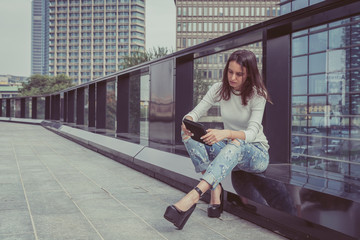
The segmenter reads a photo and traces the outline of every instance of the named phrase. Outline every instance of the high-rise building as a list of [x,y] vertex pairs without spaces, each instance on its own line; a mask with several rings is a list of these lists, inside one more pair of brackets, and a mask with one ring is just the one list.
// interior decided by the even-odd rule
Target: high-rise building
[[129,56],[132,51],[145,51],[145,0],[49,0],[49,75],[65,74],[72,78],[77,84],[87,82],[119,70],[124,57]]
[[31,74],[47,74],[48,68],[48,13],[47,15],[48,9],[48,1],[44,0],[32,0],[32,41],[31,50],[32,48],[31,55]]
[[176,49],[180,50],[209,40],[226,34],[235,31],[239,30],[274,17],[280,15],[280,9],[279,4],[280,0],[265,0],[247,1],[241,0],[237,1],[221,0],[212,0],[208,1],[198,0],[191,1],[183,0],[176,0],[175,2],[177,9],[177,17],[176,22],[177,26],[176,37]]

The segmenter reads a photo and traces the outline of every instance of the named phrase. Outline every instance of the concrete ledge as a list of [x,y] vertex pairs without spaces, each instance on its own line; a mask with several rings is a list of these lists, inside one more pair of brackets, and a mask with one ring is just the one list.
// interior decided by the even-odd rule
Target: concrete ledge
[[35,124],[40,125],[45,120],[39,119],[22,118],[3,117],[0,117],[0,121],[13,122],[18,123]]

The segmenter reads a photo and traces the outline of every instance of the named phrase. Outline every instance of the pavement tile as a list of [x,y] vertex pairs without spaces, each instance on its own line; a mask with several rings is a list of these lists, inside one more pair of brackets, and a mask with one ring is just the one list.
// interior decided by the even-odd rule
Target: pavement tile
[[30,219],[28,210],[26,209],[21,209],[17,210],[1,210],[0,215],[1,213],[0,222],[0,236],[5,234],[8,235],[26,233],[33,232],[32,224]]
[[[209,219],[206,212],[207,204],[201,201],[182,231],[177,230],[174,226],[163,218],[164,211],[168,205],[172,204],[182,197],[184,193],[166,184],[134,170],[51,132],[40,126],[0,122],[0,195],[0,239],[37,240],[60,240],[71,239],[88,240],[97,239],[114,240],[123,239],[127,240],[138,239],[169,239],[173,240],[188,239],[264,239],[279,240],[285,238],[239,218],[228,213],[224,213],[220,219]],[[31,216],[35,226],[33,230]],[[27,200],[30,207],[28,210]]]

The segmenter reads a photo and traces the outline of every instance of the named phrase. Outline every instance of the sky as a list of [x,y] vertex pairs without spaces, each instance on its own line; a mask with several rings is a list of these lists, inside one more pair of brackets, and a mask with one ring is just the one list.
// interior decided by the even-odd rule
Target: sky
[[[31,0],[0,0],[0,75],[7,74],[18,76],[30,76],[31,72]],[[146,45],[147,49],[155,47],[166,47],[175,51],[176,33],[176,13],[174,0],[145,0],[146,4]]]

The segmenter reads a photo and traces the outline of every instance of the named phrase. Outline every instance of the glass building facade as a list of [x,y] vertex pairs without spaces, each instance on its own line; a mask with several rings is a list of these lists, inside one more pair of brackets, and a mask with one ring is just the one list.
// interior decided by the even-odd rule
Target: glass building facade
[[295,164],[342,173],[348,175],[360,175],[351,163],[360,163],[360,15],[292,33],[292,75],[291,79],[292,91],[292,106],[291,115],[292,137],[291,162]]

